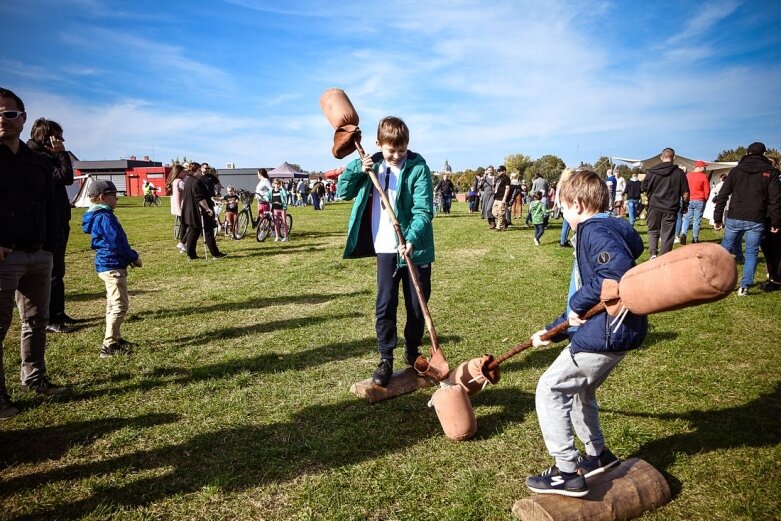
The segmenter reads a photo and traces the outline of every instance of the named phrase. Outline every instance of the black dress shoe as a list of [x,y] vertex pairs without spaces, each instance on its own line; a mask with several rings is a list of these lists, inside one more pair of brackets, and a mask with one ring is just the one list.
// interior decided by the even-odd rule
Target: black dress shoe
[[59,322],[60,322],[67,325],[68,324],[75,324],[79,322],[78,320],[73,318],[69,316],[65,313],[63,313],[59,315]]
[[405,352],[405,360],[406,364],[413,367],[415,366],[415,362],[420,355],[421,357],[421,353],[417,350],[413,353],[414,352]]
[[373,383],[381,387],[387,387],[392,375],[393,371],[393,361],[389,359],[381,359],[379,364],[372,377]]
[[49,333],[68,333],[69,329],[65,325],[61,323],[51,323],[46,326],[46,331]]

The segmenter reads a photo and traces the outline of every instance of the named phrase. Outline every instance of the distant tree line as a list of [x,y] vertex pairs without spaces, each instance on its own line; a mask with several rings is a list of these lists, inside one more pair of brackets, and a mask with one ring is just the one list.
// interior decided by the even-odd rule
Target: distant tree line
[[[506,156],[503,164],[510,173],[517,172],[520,178],[530,184],[536,174],[540,174],[550,182],[558,179],[566,166],[562,159],[554,155],[545,155],[535,160],[528,155],[519,153]],[[592,170],[603,176],[610,167],[614,168],[617,174],[626,177],[631,176],[633,171],[642,172],[642,168],[634,168],[625,164],[613,165],[608,156],[601,156],[593,163],[580,162],[577,168]],[[484,173],[486,166],[480,166],[474,169],[468,168],[462,171],[452,173],[451,178],[459,192],[467,190],[473,183],[476,176]],[[746,153],[746,146],[740,146],[734,149],[723,150],[716,158],[710,161],[723,162],[739,161]],[[775,148],[769,148],[767,156],[775,157],[777,161],[781,161],[781,152]],[[500,166],[497,163],[494,167]]]

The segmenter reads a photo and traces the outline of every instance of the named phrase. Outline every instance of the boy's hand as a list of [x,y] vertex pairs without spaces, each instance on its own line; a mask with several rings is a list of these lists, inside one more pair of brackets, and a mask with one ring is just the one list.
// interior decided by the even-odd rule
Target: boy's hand
[[408,241],[403,245],[399,245],[398,250],[399,255],[403,257],[407,256],[412,257],[413,247],[412,242]]
[[135,267],[142,267],[142,261],[139,256],[132,264]]
[[374,164],[370,155],[366,154],[362,159],[363,169],[365,172],[369,172]]
[[4,247],[0,247],[0,262],[4,261],[5,257],[13,251],[12,249]]
[[549,340],[541,340],[541,336],[548,332],[544,329],[538,331],[531,336],[533,346],[537,348],[547,346],[552,342]]
[[723,227],[724,226],[720,223],[715,223],[714,226],[714,230],[721,230]]
[[578,314],[571,310],[568,316],[569,325],[573,327],[578,327],[585,323],[587,321],[580,319],[580,318]]

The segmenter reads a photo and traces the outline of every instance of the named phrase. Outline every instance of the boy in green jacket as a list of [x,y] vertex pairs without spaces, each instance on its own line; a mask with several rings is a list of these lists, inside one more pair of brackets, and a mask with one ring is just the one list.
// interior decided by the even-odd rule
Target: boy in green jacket
[[373,169],[395,212],[406,242],[406,249],[418,271],[423,293],[428,302],[431,291],[431,264],[435,259],[432,222],[433,214],[433,190],[430,170],[421,156],[408,150],[409,130],[406,124],[398,117],[385,117],[378,125],[376,144],[382,152],[352,161],[339,178],[337,189],[338,198],[354,201],[349,223],[344,258],[377,257],[376,332],[380,362],[373,375],[373,382],[383,387],[387,386],[393,371],[393,353],[397,343],[397,315],[399,282],[402,284],[407,316],[404,332],[405,360],[411,366],[420,353],[425,323],[420,304],[412,287],[403,257],[403,246],[399,245],[392,224],[367,171]]

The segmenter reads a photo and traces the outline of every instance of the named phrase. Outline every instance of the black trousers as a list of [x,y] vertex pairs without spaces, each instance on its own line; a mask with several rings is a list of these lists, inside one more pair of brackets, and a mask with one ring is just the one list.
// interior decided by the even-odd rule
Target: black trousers
[[[204,235],[204,231],[200,222],[197,226],[187,225],[185,240],[188,258],[193,259],[199,258],[196,249],[199,236]],[[214,234],[214,219],[208,216],[204,218],[205,228],[205,241],[210,253],[213,257],[221,254],[217,246]]]
[[66,222],[60,225],[58,242],[52,253],[53,257],[53,263],[51,277],[51,295],[49,305],[49,316],[50,322],[57,322],[61,320],[61,315],[65,314],[65,293],[64,286],[65,264],[65,257],[70,230],[70,225]]
[[[672,250],[675,236],[675,223],[677,216],[677,212],[670,212],[649,208],[647,214],[646,220],[648,231],[648,238],[649,252],[652,256],[666,253]],[[659,242],[661,242],[661,249],[659,249]]]
[[781,231],[774,233],[770,233],[770,227],[766,225],[765,233],[761,242],[760,246],[766,261],[767,270],[770,278],[773,282],[781,283]]
[[[407,267],[397,268],[398,254],[377,254],[377,283],[378,289],[376,303],[376,330],[379,354],[382,359],[393,359],[393,353],[397,343],[397,316],[399,283],[402,285],[406,311],[406,322],[404,330],[405,351],[410,354],[416,354],[421,344],[425,326],[425,322],[421,306],[410,280]],[[422,290],[427,302],[431,293],[431,264],[417,267]]]

